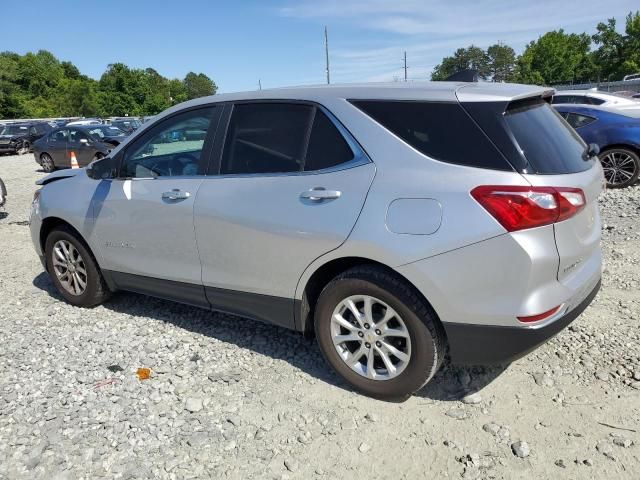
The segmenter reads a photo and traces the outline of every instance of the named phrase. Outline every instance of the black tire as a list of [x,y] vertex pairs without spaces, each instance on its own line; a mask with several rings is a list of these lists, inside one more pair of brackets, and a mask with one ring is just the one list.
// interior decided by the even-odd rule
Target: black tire
[[1,178],[0,181],[0,207],[4,206],[6,202],[7,196],[7,191],[4,183]]
[[[625,148],[613,148],[605,150],[598,155],[604,170],[607,183],[607,188],[624,188],[634,184],[637,181],[640,174],[640,158],[636,152]],[[615,168],[611,157],[626,158],[624,168],[620,168],[615,173]]]
[[[322,291],[316,305],[314,317],[316,337],[324,357],[337,373],[357,390],[370,397],[390,401],[404,401],[428,382],[440,368],[446,352],[446,344],[444,332],[432,308],[410,284],[387,270],[376,266],[360,266],[349,270],[334,278]],[[331,335],[331,318],[336,307],[340,302],[351,295],[369,295],[383,301],[397,312],[402,318],[408,330],[411,343],[411,356],[404,370],[396,377],[385,380],[376,380],[367,378],[351,369],[342,359],[334,346]]]
[[17,153],[20,155],[26,154],[30,152],[30,145],[28,142],[24,142],[22,146],[18,151]]
[[[80,307],[94,307],[104,302],[111,296],[111,292],[108,288],[106,284],[95,259],[89,248],[74,230],[66,226],[60,226],[53,229],[48,235],[45,244],[45,257],[47,269],[54,284],[61,295],[71,304]],[[54,269],[53,260],[53,247],[59,240],[65,240],[73,245],[80,255],[84,263],[87,274],[86,277],[86,287],[80,295],[75,295],[66,290],[63,286]]]
[[53,159],[50,155],[46,153],[42,153],[40,157],[41,158],[41,162],[40,162],[44,172],[48,173],[52,173],[55,169],[55,165]]

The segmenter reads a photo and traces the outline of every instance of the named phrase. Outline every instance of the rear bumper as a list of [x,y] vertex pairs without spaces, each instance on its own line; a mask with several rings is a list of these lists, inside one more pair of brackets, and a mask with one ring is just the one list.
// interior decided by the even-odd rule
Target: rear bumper
[[549,324],[538,327],[519,327],[453,323],[443,323],[446,332],[449,345],[449,352],[452,363],[466,365],[481,365],[506,364],[521,358],[547,341],[566,327],[580,315],[594,299],[600,288],[602,281],[598,280],[597,284],[586,297],[574,308],[563,316]]

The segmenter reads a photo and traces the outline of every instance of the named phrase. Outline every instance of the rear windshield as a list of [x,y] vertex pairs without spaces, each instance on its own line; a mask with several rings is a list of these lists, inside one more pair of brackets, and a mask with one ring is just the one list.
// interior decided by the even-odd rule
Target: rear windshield
[[580,172],[590,168],[592,163],[585,161],[586,145],[576,132],[570,128],[557,112],[542,99],[511,102],[504,115],[506,126],[511,132],[522,154],[526,159],[530,173],[549,174],[559,174]]
[[390,101],[350,100],[354,105],[411,146],[428,157],[445,162],[475,167],[500,170],[513,170],[512,167],[465,111],[458,103],[407,101]]

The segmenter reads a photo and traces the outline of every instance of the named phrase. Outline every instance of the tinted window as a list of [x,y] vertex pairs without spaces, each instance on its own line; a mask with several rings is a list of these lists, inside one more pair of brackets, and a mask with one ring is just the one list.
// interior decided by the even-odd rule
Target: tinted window
[[318,108],[316,112],[309,142],[304,169],[305,171],[318,170],[332,167],[349,161],[354,158],[353,152],[344,138],[328,117]]
[[302,171],[308,129],[314,110],[310,105],[266,103],[264,104],[242,104],[234,106],[225,143],[221,168],[221,174],[274,173]]
[[163,176],[197,175],[198,171],[198,164],[215,106],[201,109],[185,112],[171,117],[161,122],[132,143],[126,150],[121,168],[121,177],[144,178]]
[[542,99],[513,102],[505,112],[504,118],[529,166],[530,173],[554,174],[578,172],[589,169],[591,164],[583,159],[586,146],[576,132],[568,127],[556,111]]
[[89,140],[88,136],[84,131],[76,129],[71,129],[70,128],[69,133],[68,141],[72,143],[78,143],[82,139]]
[[399,101],[352,101],[352,103],[400,138],[420,152],[432,158],[446,162],[476,167],[511,171],[511,167],[458,103],[439,103]]
[[61,142],[66,142],[68,134],[68,130],[58,130],[60,131],[55,131],[50,135],[49,140],[49,141],[54,143]]
[[586,97],[588,101],[587,103],[594,105],[600,105],[606,102],[605,101],[605,100],[599,98],[591,97]]
[[573,128],[577,128],[585,126],[595,121],[596,119],[592,117],[575,113],[570,113],[565,117],[567,121]]

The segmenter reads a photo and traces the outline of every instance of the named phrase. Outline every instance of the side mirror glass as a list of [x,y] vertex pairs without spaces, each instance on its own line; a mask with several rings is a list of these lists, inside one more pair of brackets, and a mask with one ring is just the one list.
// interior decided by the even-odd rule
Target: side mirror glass
[[114,178],[116,174],[116,168],[117,164],[116,160],[110,157],[106,157],[104,158],[93,162],[87,167],[86,172],[89,177],[93,179],[98,180]]

